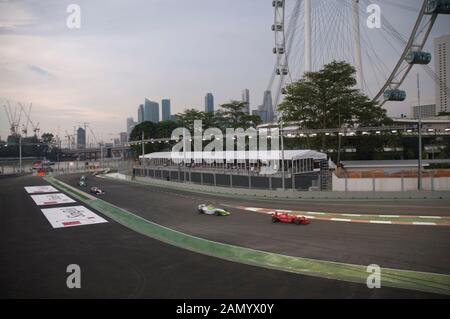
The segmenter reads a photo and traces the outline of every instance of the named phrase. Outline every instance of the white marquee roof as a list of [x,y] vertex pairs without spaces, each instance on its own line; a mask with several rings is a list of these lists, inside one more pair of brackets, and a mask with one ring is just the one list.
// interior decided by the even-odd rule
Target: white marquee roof
[[[222,152],[219,151],[215,152],[156,152],[143,155],[145,159],[170,159],[180,161],[192,159],[197,160],[205,159],[206,160],[244,160],[248,159],[252,161],[261,160],[261,161],[278,160],[282,158],[282,151],[224,151]],[[328,159],[326,154],[311,150],[287,150],[283,152],[285,160],[295,160],[311,158],[316,160],[321,159]]]

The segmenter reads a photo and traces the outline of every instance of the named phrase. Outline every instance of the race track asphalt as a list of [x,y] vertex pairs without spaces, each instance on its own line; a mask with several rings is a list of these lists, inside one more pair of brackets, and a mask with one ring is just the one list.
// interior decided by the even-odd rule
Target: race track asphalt
[[[369,289],[364,285],[312,277],[265,269],[226,261],[194,253],[165,244],[136,233],[112,221],[103,224],[57,229],[53,229],[40,210],[24,190],[24,186],[48,184],[40,177],[0,178],[0,298],[335,298],[422,298],[442,296],[394,288]],[[145,217],[154,217],[167,213],[174,214],[174,222],[181,228],[186,220],[197,220],[198,230],[208,224],[212,230],[222,226],[225,230],[219,237],[228,233],[229,223],[239,216],[241,222],[248,219],[249,223],[245,228],[235,230],[235,234],[263,224],[263,215],[244,213],[235,213],[233,218],[225,220],[214,219],[192,213],[191,205],[195,200],[181,199],[169,194],[144,187],[132,186],[122,183],[99,180],[97,186],[104,186],[108,193],[104,200],[113,202],[121,198],[124,208],[140,206],[143,211],[153,212]],[[68,289],[66,285],[66,267],[70,264],[77,264],[81,266],[82,289]],[[289,238],[289,228],[279,228],[278,232]],[[136,192],[136,197],[128,197]],[[136,199],[144,197],[143,201]]]
[[[100,198],[157,223],[198,237],[260,250],[295,256],[363,265],[377,264],[383,267],[450,274],[450,227],[391,225],[385,225],[316,221],[307,226],[300,226],[285,224],[272,224],[269,216],[253,212],[232,209],[232,215],[225,218],[197,214],[197,206],[202,203],[222,203],[239,206],[268,207],[283,209],[298,209],[299,205],[308,210],[312,210],[310,203],[287,203],[283,201],[259,202],[252,200],[226,198],[196,193],[190,193],[174,190],[94,177],[89,177],[89,186],[100,186],[107,193]],[[397,214],[398,210],[388,205],[399,206],[399,201],[378,203],[384,208],[378,208],[378,213]],[[76,186],[80,175],[69,175],[59,178],[71,185]],[[365,210],[365,206],[374,204],[361,202],[356,204],[360,212]],[[442,213],[441,209],[428,208],[427,212],[433,214]],[[327,209],[326,203],[316,203],[314,208]],[[351,201],[344,210],[355,211]]]

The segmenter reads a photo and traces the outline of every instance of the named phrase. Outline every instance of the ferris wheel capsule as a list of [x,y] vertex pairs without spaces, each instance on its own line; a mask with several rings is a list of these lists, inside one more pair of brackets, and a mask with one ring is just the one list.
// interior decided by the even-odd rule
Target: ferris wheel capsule
[[272,2],[272,6],[276,8],[277,7],[283,7],[283,0],[277,0]]
[[278,75],[288,75],[288,68],[284,67],[279,67],[281,68],[277,68],[276,73]]
[[406,97],[406,92],[402,90],[397,89],[393,89],[391,90],[387,90],[384,92],[384,96],[385,100],[390,101],[398,101],[400,102],[405,101]]
[[450,0],[428,0],[427,3],[425,10],[425,14],[450,14]]
[[283,25],[281,24],[276,24],[272,25],[272,31],[283,31]]
[[410,64],[417,64],[426,65],[430,63],[432,58],[432,57],[431,53],[426,52],[414,51],[410,51],[406,57],[406,61]]

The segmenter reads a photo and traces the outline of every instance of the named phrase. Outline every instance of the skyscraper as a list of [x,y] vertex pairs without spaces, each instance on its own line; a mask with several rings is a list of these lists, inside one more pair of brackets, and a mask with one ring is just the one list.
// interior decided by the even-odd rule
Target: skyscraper
[[120,144],[121,146],[122,144],[122,146],[128,142],[129,134],[126,132],[122,132],[119,134]]
[[214,97],[212,93],[207,93],[205,97],[205,112],[210,113],[214,113]]
[[77,147],[78,149],[82,149],[86,148],[86,130],[80,127],[79,127],[77,131]]
[[275,119],[274,113],[273,106],[271,91],[269,90],[264,92],[263,103],[262,105],[258,106],[258,109],[253,111],[252,114],[260,116],[261,119],[263,123],[270,123],[274,121]]
[[244,111],[246,114],[250,114],[250,93],[248,89],[244,89],[242,92],[242,103],[243,101],[246,105],[246,108],[245,106]]
[[450,108],[448,103],[449,87],[450,83],[448,75],[448,69],[450,66],[450,35],[446,35],[441,37],[435,38],[434,43],[434,49],[435,71],[439,78],[439,82],[436,86],[436,104],[437,112],[450,112]]
[[156,102],[151,101],[147,99],[145,99],[144,110],[144,121],[150,121],[154,123],[158,123],[160,121],[159,112],[159,104]]
[[162,107],[162,121],[167,121],[171,120],[171,103],[170,99],[163,99],[161,103]]
[[139,104],[138,113],[138,124],[142,123],[144,120],[144,106],[142,103],[140,106]]
[[128,118],[127,117],[127,122],[126,127],[128,136],[130,136],[133,129],[136,125],[137,124],[132,117]]

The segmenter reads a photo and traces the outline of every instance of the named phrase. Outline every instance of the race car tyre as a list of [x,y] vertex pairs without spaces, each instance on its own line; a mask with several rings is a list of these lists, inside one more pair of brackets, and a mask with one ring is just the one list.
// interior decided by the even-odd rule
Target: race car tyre
[[293,222],[297,225],[300,225],[300,220],[296,220]]
[[272,223],[277,223],[278,221],[278,219],[274,217],[272,217]]

